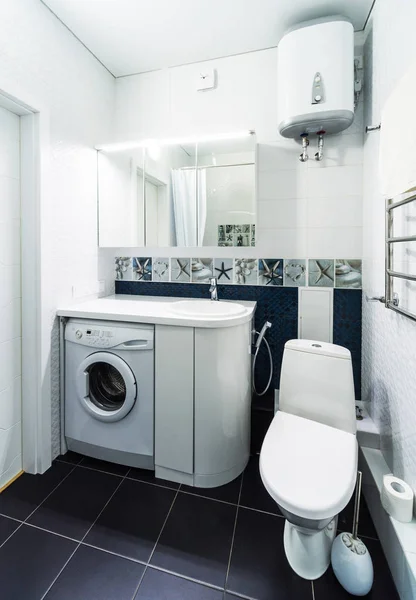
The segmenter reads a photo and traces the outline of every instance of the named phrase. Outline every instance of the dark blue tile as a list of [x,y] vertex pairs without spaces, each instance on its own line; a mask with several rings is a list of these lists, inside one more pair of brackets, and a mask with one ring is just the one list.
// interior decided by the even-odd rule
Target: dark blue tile
[[136,481],[125,479],[88,534],[84,541],[88,544],[134,559],[147,562],[150,556],[175,496],[176,491]]
[[185,492],[213,499],[227,502],[237,504],[241,485],[241,475],[228,484],[213,488],[201,488],[185,485],[181,485],[181,492]]
[[84,457],[80,463],[79,462],[80,466],[90,468],[104,472],[122,476],[126,475],[131,468],[117,463],[113,463],[106,461],[90,457]]
[[80,463],[84,457],[83,455],[77,453],[72,451],[69,451],[62,455],[60,455],[54,460],[61,462],[63,462],[71,464],[76,465]]
[[65,538],[26,525],[22,525],[19,529],[0,549],[0,567],[1,597],[8,600],[40,600],[44,595],[57,576],[76,547],[76,543]]
[[152,564],[177,574],[220,587],[224,587],[237,507],[232,505],[207,499],[193,495],[179,493],[168,518],[151,560]]
[[19,527],[20,523],[21,522],[10,519],[6,517],[0,516],[0,545],[4,543],[7,538]]
[[29,522],[37,526],[77,540],[81,540],[95,520],[121,481],[120,477],[87,469],[77,467],[31,516]]
[[152,470],[143,469],[135,468],[131,468],[127,475],[127,478],[154,484],[159,486],[166,487],[174,489],[178,489],[180,484],[166,480],[155,477],[155,472]]
[[223,600],[223,592],[190,581],[149,567],[146,572],[135,599],[136,600]]
[[345,289],[334,289],[333,337],[333,342],[349,349],[352,356],[352,362],[354,377],[356,399],[361,399],[361,350],[362,328],[362,290]]
[[283,543],[284,519],[279,517],[239,507],[231,563],[226,587],[227,591],[261,600],[312,600],[312,592],[311,583],[297,576],[288,564],[285,554]]
[[[259,331],[266,320],[272,322],[272,327],[266,335],[272,351],[274,371],[272,384],[274,388],[279,388],[280,370],[285,342],[297,337],[298,323],[298,290],[294,288],[244,285],[218,285],[219,299],[239,301],[238,300],[256,301],[255,327]],[[208,284],[171,283],[163,282],[134,282],[116,281],[116,294],[122,294],[203,298],[209,298]],[[259,389],[263,389],[267,381],[269,373],[269,366],[268,353],[262,345],[256,369],[256,382]]]
[[81,545],[77,550],[46,596],[44,600],[131,600],[137,588],[145,568],[144,565],[92,548]]
[[14,482],[0,494],[0,513],[21,520],[25,520],[37,507],[58,485],[73,469],[73,465],[63,463],[55,462],[43,475],[33,475],[24,473]]

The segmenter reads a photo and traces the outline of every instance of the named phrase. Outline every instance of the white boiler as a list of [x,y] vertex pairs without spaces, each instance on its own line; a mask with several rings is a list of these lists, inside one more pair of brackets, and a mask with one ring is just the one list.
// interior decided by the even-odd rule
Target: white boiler
[[315,134],[319,135],[337,133],[345,129],[352,123],[354,115],[354,33],[352,24],[344,17],[336,16],[302,23],[288,31],[281,40],[278,46],[278,109],[279,133],[286,138],[306,137]]

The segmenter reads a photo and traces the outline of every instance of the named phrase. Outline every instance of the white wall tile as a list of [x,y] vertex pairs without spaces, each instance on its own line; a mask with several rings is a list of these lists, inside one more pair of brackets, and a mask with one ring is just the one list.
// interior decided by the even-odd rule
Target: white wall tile
[[21,251],[20,226],[20,220],[14,219],[13,221],[7,222],[0,222],[0,264],[5,266],[20,265]]
[[352,196],[337,195],[324,198],[309,198],[307,209],[307,226],[310,227],[330,228],[335,227],[362,227],[362,195]]
[[12,220],[20,218],[20,179],[2,176],[0,178],[0,221],[8,223]]
[[299,162],[298,158],[301,151],[300,146],[295,141],[280,137],[277,142],[260,144],[258,154],[258,169],[260,173],[263,171],[272,171],[288,169],[291,170],[298,168],[303,168],[303,164],[299,166]]
[[16,298],[3,307],[0,307],[0,343],[19,337],[21,337],[21,298]]
[[15,338],[15,339],[0,343],[0,392],[6,388],[11,386],[15,378],[21,375],[21,342],[20,338]]
[[[415,406],[416,372],[414,368],[416,357],[416,323],[384,308],[382,304],[363,302],[363,399],[369,401],[369,410],[381,433],[381,448],[392,472],[409,483],[416,492],[416,415]],[[416,16],[416,4],[410,1],[404,2],[399,11],[396,3],[386,0],[376,0],[368,28],[369,33],[365,47],[365,62],[368,66],[365,72],[365,87],[373,92],[365,97],[365,125],[378,124],[381,120],[381,111],[386,100],[397,82],[416,59],[416,48],[413,42],[413,29]],[[379,161],[379,146],[380,134],[376,132],[366,136],[364,147],[364,254],[363,269],[364,295],[384,295],[384,200],[380,192]],[[388,541],[384,544],[386,553],[390,555]]]
[[0,488],[4,486],[14,477],[22,471],[22,454],[16,456],[14,460],[10,464],[9,468],[0,475]]
[[337,134],[328,136],[324,138],[323,159],[319,161],[314,160],[314,155],[317,150],[317,144],[315,139],[312,140],[309,149],[310,159],[307,163],[307,168],[314,168],[323,169],[327,167],[338,167],[343,166],[358,165],[362,166],[363,158],[363,133],[348,135]]
[[[21,421],[21,377],[15,377],[8,387],[0,391],[0,429],[8,429],[17,423]],[[0,471],[1,469],[1,463],[0,465]]]
[[294,229],[258,229],[257,233],[259,240],[258,244],[255,249],[258,257],[273,257],[284,258],[303,257],[307,256],[307,229],[298,228]]
[[277,200],[295,198],[302,198],[306,197],[307,170],[298,169],[296,170],[280,170],[259,172],[258,177],[258,200]]
[[259,200],[258,205],[258,216],[257,218],[258,228],[262,229],[289,228],[293,229],[298,228],[305,228],[307,225],[307,220],[308,216],[307,212],[308,202],[306,198],[288,198],[290,199],[272,200]]
[[331,258],[360,258],[362,251],[362,227],[327,227],[325,228],[308,228],[307,257],[318,258],[326,257]]
[[353,166],[335,167],[320,169],[311,168],[307,170],[307,195],[312,198],[317,197],[323,197],[334,196],[338,194],[347,195],[361,195],[363,182],[362,175],[362,166]]
[[[0,3],[0,88],[39,110],[44,136],[42,149],[41,196],[41,217],[42,227],[40,247],[42,304],[40,308],[40,379],[45,401],[59,407],[59,346],[55,312],[58,304],[72,302],[72,288],[80,282],[95,282],[98,272],[96,190],[96,144],[111,140],[114,115],[115,93],[115,81],[113,77],[44,5],[36,0],[14,0]],[[5,231],[0,225],[0,267],[6,253],[7,259],[18,256],[16,250],[17,238],[8,234],[6,244],[2,241]],[[59,452],[59,411],[52,410],[55,419],[52,426],[54,453]],[[45,431],[50,429],[50,424],[45,422]],[[153,97],[150,101],[155,104],[159,98]],[[0,364],[0,372],[3,376],[3,368]]]
[[20,268],[17,266],[5,266],[0,263],[0,309],[10,303],[12,300],[21,296],[21,291]]
[[17,457],[21,455],[21,423],[20,421],[7,430],[0,429],[0,458],[1,474],[8,470]]

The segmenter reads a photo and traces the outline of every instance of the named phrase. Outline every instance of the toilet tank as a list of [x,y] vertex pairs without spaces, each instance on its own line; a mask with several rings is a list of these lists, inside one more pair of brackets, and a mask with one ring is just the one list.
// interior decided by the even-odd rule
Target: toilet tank
[[280,135],[290,138],[297,138],[303,134],[308,135],[323,131],[328,134],[337,133],[345,129],[352,123],[354,115],[354,33],[352,24],[342,16],[335,16],[302,23],[285,34],[278,44],[278,127]]
[[288,341],[285,345],[280,379],[279,410],[312,420],[351,433],[356,434],[355,397],[353,376],[350,350],[341,346],[317,341],[296,339]]

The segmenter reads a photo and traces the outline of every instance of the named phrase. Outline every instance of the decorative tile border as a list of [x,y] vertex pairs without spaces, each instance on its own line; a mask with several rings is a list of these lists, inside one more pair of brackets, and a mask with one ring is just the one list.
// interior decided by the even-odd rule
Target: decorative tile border
[[163,258],[141,257],[115,257],[115,279],[119,281],[135,281],[183,283],[209,283],[210,277],[216,277],[220,284],[296,287],[333,287],[343,289],[362,289],[362,261],[358,259],[323,259],[239,258]]

